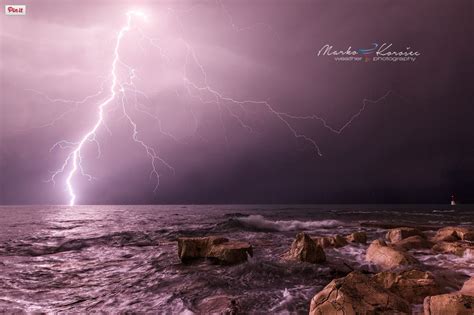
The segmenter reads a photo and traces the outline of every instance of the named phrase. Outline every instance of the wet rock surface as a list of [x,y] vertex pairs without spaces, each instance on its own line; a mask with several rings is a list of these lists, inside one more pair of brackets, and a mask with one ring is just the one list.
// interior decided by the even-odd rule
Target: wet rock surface
[[323,249],[320,245],[316,244],[310,236],[305,233],[299,233],[294,240],[288,253],[283,258],[297,260],[305,262],[314,263],[321,263],[326,261],[326,257],[325,253]]
[[348,244],[347,240],[343,237],[339,235],[334,235],[336,236],[318,237],[312,237],[312,239],[315,243],[323,248],[335,247],[337,248],[345,246]]
[[416,236],[425,237],[425,236],[419,229],[411,227],[401,227],[399,228],[394,228],[389,230],[386,235],[386,239],[390,242],[393,243],[398,242],[404,239],[409,237]]
[[253,251],[252,247],[248,242],[230,241],[226,238],[217,236],[211,236],[209,237],[186,237],[178,238],[178,255],[182,262],[187,263],[199,258],[207,258],[222,264],[235,264],[245,262],[248,256],[253,256]]
[[462,289],[461,287],[460,293],[467,295],[469,295],[474,296],[474,277],[472,277],[464,283]]
[[474,230],[464,227],[457,227],[449,226],[451,227],[446,227],[439,229],[433,239],[433,240],[437,242],[441,241],[450,242],[461,240],[468,241],[474,241]]
[[352,272],[346,277],[333,280],[321,291],[315,295],[311,301],[309,315],[358,314],[409,314],[410,308],[408,302],[387,290],[373,281],[367,276],[358,272]]
[[474,314],[474,296],[465,295],[461,293],[452,293],[448,294],[438,295],[426,297],[423,304],[424,314],[427,315],[470,315]]
[[383,270],[388,270],[410,265],[418,264],[419,262],[412,256],[408,253],[392,247],[388,245],[382,240],[374,240],[367,249],[366,260],[375,264]]
[[401,297],[410,303],[421,304],[426,296],[443,293],[441,287],[436,280],[433,274],[415,269],[416,270],[408,270],[400,272],[387,272],[387,271],[376,274],[373,278],[373,280],[386,289]]
[[449,242],[443,241],[435,244],[432,248],[433,251],[437,253],[452,254],[462,257],[466,254],[474,255],[474,245],[471,243],[459,241],[453,242]]
[[234,315],[239,314],[238,306],[236,300],[228,296],[224,295],[215,295],[217,296],[208,297],[199,302],[196,308],[196,313],[201,314],[217,314]]
[[434,243],[430,241],[424,237],[417,235],[413,236],[411,236],[403,239],[399,241],[393,243],[394,247],[400,250],[406,251],[414,249],[428,249],[432,248],[433,244]]
[[367,240],[367,234],[364,232],[359,231],[351,233],[347,236],[346,237],[346,241],[350,243],[357,243],[366,244]]

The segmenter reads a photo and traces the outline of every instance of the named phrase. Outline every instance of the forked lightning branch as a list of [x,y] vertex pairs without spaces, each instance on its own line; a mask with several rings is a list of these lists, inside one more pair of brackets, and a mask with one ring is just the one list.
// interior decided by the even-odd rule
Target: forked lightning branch
[[[90,119],[90,126],[77,141],[59,140],[51,149],[58,148],[70,150],[60,167],[52,173],[50,180],[55,183],[59,175],[63,174],[64,180],[63,186],[67,192],[70,207],[75,205],[80,197],[74,181],[81,175],[92,181],[94,177],[85,170],[84,163],[84,148],[89,145],[95,145],[100,155],[100,144],[97,139],[97,134],[101,128],[108,128],[104,123],[109,107],[116,107],[120,108],[129,125],[131,132],[130,136],[150,162],[150,176],[156,182],[152,191],[156,192],[160,184],[160,168],[165,168],[174,174],[175,168],[159,154],[158,150],[145,142],[139,135],[139,127],[137,122],[132,118],[126,105],[127,91],[131,91],[135,93],[145,94],[137,89],[134,82],[137,74],[133,66],[126,64],[121,58],[121,50],[127,43],[127,34],[131,32],[139,32],[142,37],[150,41],[151,46],[158,48],[161,56],[163,48],[156,45],[153,38],[146,36],[139,25],[151,18],[140,11],[133,10],[126,13],[126,21],[116,37],[114,48],[110,63],[110,72],[108,76],[109,86],[100,90],[97,94],[88,96],[81,101],[76,102],[71,100],[55,100],[40,92],[37,92],[50,101],[56,101],[81,104],[106,91],[108,96],[102,101],[96,104],[95,114]],[[348,120],[339,127],[333,127],[323,118],[316,114],[298,115],[280,111],[272,104],[266,100],[250,99],[239,99],[228,96],[212,87],[208,82],[207,74],[192,45],[183,38],[179,39],[183,41],[186,56],[182,81],[189,96],[202,103],[212,103],[216,105],[216,110],[231,117],[243,128],[252,131],[251,125],[232,108],[236,106],[246,113],[251,113],[246,109],[250,106],[259,106],[286,128],[291,136],[308,144],[314,151],[317,156],[321,156],[322,152],[315,138],[299,130],[297,122],[312,121],[323,126],[332,133],[341,134],[366,108],[367,104],[381,102],[392,92],[389,91],[376,100],[363,99],[361,106]],[[187,73],[191,63],[197,69],[204,80],[200,83],[193,81]],[[49,126],[58,120],[64,118],[64,113],[45,126]],[[124,79],[119,76],[119,70],[125,70],[126,75]],[[160,131],[167,136],[174,137],[160,129]]]

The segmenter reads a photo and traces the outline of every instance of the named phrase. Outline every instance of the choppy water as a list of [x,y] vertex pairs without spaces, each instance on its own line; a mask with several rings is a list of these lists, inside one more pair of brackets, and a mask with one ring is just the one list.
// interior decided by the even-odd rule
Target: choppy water
[[[120,311],[164,313],[199,313],[201,300],[218,295],[232,296],[243,313],[307,313],[311,297],[335,277],[343,276],[353,268],[372,270],[376,268],[363,261],[367,245],[351,245],[338,249],[327,249],[328,263],[315,265],[284,262],[279,258],[289,247],[297,231],[305,231],[312,235],[345,235],[356,230],[366,230],[370,240],[383,236],[390,224],[401,226],[421,226],[429,234],[441,226],[452,225],[474,226],[474,207],[466,206],[451,207],[435,205],[413,206],[253,206],[214,205],[210,206],[80,206],[72,207],[48,206],[0,207],[0,310],[8,312],[16,311],[37,312],[84,312],[101,311],[114,313]],[[249,262],[235,266],[219,266],[203,261],[190,265],[182,265],[178,259],[176,238],[180,236],[199,236],[222,235],[231,239],[246,240],[254,246],[254,256]],[[448,255],[434,255],[425,251],[417,251],[414,255],[435,272],[455,272],[459,275],[474,275],[474,258]]]

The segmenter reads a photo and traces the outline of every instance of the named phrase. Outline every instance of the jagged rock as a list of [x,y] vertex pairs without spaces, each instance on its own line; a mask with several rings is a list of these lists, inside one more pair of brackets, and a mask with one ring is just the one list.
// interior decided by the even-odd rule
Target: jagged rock
[[374,240],[371,244],[367,250],[366,256],[366,260],[373,263],[377,265],[384,270],[387,270],[399,267],[404,265],[417,264],[419,263],[414,257],[407,253],[389,246],[382,240]]
[[228,296],[224,295],[218,295],[216,296],[208,297],[199,302],[197,306],[197,314],[218,314],[233,315],[238,313],[238,307],[236,301]]
[[464,283],[462,289],[461,287],[460,293],[467,295],[474,296],[474,277],[472,277]]
[[474,245],[472,245],[466,242],[456,241],[458,242],[440,242],[436,244],[432,247],[432,250],[438,253],[442,253],[453,254],[462,257],[467,253],[474,254]]
[[338,248],[344,246],[348,244],[345,238],[339,235],[334,235],[336,236],[320,237],[312,237],[312,239],[315,243],[323,248],[334,247]]
[[425,237],[425,235],[419,230],[415,228],[407,227],[401,227],[399,228],[394,228],[389,230],[386,235],[387,240],[393,243],[397,242],[409,237],[419,235],[417,236]]
[[451,294],[446,294],[431,296],[426,297],[423,304],[424,312],[425,315],[470,315],[474,314],[474,296],[470,296],[459,293],[449,293]]
[[435,241],[453,242],[459,240],[470,241],[474,241],[474,231],[470,229],[462,227],[445,227],[440,229],[439,229],[433,239]]
[[433,245],[434,244],[425,238],[418,235],[414,235],[416,236],[411,236],[394,243],[393,244],[395,248],[406,251],[412,249],[427,249],[432,248]]
[[385,271],[375,275],[372,279],[386,289],[411,303],[421,304],[426,296],[441,294],[441,288],[431,273],[417,270],[408,270],[396,273]]
[[366,276],[358,272],[353,272],[345,277],[333,280],[321,291],[312,298],[310,306],[310,315],[336,315],[343,314],[347,315],[366,314],[407,314],[411,311],[408,302],[385,289]]
[[289,251],[285,256],[286,259],[294,259],[306,262],[315,263],[320,263],[326,261],[326,256],[322,247],[318,245],[312,240],[310,236],[304,233],[298,233],[294,241],[293,242]]
[[358,232],[354,232],[347,236],[346,237],[347,242],[354,243],[360,243],[365,244],[367,241],[367,236],[365,232],[364,232],[356,231]]
[[224,264],[230,264],[239,263],[247,260],[247,254],[252,255],[252,249],[251,245],[245,242],[240,242],[230,241],[226,238],[214,236],[208,237],[184,237],[178,238],[178,255],[181,261],[185,263],[197,258],[210,258]]

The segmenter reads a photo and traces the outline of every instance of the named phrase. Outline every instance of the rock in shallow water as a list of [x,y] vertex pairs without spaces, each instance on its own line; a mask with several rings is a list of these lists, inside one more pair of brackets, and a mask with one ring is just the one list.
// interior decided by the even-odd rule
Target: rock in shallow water
[[421,237],[425,237],[425,235],[419,230],[415,228],[407,227],[402,227],[398,228],[394,228],[389,230],[386,235],[387,240],[391,242],[392,243],[398,242],[406,238],[417,235]]
[[219,295],[215,296],[209,297],[201,301],[197,306],[198,314],[218,314],[233,315],[238,313],[238,309],[236,301],[228,296],[224,295]]
[[186,263],[197,258],[208,258],[214,260],[219,263],[226,264],[234,264],[243,262],[247,260],[248,255],[252,256],[253,254],[252,246],[248,243],[244,242],[229,241],[227,238],[214,236],[208,237],[184,237],[178,238],[178,255],[182,262]]
[[231,241],[212,246],[207,255],[207,258],[209,258],[223,264],[235,264],[247,261],[248,255],[253,256],[253,251],[252,247],[249,243],[245,242]]
[[389,246],[385,242],[381,240],[374,240],[371,244],[367,250],[366,256],[366,260],[375,264],[384,270],[392,269],[403,266],[420,263],[414,257],[407,253]]
[[342,247],[348,244],[347,240],[343,237],[339,235],[334,235],[336,236],[318,237],[312,237],[312,239],[315,243],[323,248],[335,247],[337,248]]
[[376,274],[372,279],[386,289],[410,302],[410,303],[421,304],[426,296],[435,295],[442,293],[440,285],[437,282],[435,278],[431,273],[418,270],[409,270],[396,273],[387,271]]
[[416,236],[411,236],[394,243],[393,244],[395,248],[405,251],[413,249],[428,249],[432,247],[433,245],[434,244],[425,238],[418,235],[414,235]]
[[293,259],[305,262],[314,263],[321,263],[326,261],[326,256],[321,246],[316,244],[310,236],[304,233],[298,233],[295,240],[294,240],[288,253],[284,255],[284,259]]
[[333,280],[321,291],[315,295],[311,301],[310,310],[309,315],[330,315],[343,314],[347,315],[366,314],[408,314],[410,310],[408,302],[385,289],[367,276],[357,272],[353,272],[345,277]]
[[440,229],[439,229],[433,239],[434,241],[438,241],[453,242],[459,240],[470,241],[474,241],[474,231],[464,227],[445,227]]
[[367,236],[365,232],[357,231],[358,232],[354,232],[347,236],[346,237],[346,241],[350,243],[358,243],[365,244],[367,241]]
[[463,294],[467,295],[474,296],[474,277],[472,277],[464,283],[463,286],[460,291]]
[[474,315],[474,296],[465,295],[461,293],[449,293],[451,294],[446,294],[431,296],[426,297],[423,304],[424,312],[425,315]]
[[433,251],[438,253],[453,254],[462,257],[467,253],[474,254],[474,246],[467,242],[458,241],[456,242],[440,242],[434,245],[432,248]]

